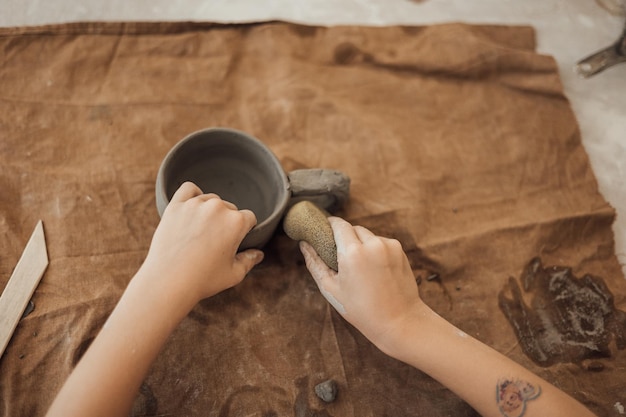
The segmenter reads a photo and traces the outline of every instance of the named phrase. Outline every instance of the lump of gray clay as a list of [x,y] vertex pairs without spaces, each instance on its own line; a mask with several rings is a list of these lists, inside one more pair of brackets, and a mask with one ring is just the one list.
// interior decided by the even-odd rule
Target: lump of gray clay
[[329,403],[334,401],[337,395],[338,388],[337,384],[334,380],[330,379],[315,386],[315,392],[317,396],[325,402]]

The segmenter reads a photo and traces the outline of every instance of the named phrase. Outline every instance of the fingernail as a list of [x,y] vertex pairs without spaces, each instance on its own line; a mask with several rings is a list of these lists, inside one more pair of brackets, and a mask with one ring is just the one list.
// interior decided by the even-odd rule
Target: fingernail
[[307,242],[303,241],[300,241],[299,244],[300,250],[303,252],[309,252],[309,248],[310,246]]
[[259,250],[250,250],[245,252],[245,256],[249,259],[254,261],[258,263],[262,261],[264,257],[264,252],[263,252]]

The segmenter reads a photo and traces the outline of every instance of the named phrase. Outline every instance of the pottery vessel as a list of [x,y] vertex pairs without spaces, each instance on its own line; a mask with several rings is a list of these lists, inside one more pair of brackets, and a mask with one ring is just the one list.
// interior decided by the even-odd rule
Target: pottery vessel
[[278,159],[268,147],[259,140],[243,132],[227,128],[209,128],[192,133],[181,140],[167,154],[161,164],[156,178],[156,201],[158,213],[162,215],[173,194],[186,181],[194,182],[204,193],[213,193],[234,204],[240,209],[250,209],[257,216],[257,224],[243,240],[240,249],[264,247],[276,230],[287,208],[300,200],[310,200],[327,211],[334,212],[348,200],[350,179],[344,174],[336,170],[316,169],[296,170],[287,174]]

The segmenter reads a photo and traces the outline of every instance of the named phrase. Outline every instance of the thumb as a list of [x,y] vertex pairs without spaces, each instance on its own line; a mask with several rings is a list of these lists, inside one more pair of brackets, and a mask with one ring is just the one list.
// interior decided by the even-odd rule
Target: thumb
[[186,181],[179,187],[172,197],[170,201],[173,202],[183,202],[197,196],[202,194],[202,190],[195,184],[189,181]]
[[256,249],[249,249],[244,251],[240,252],[235,255],[235,268],[241,272],[240,279],[241,281],[247,275],[254,266],[258,264],[262,261],[264,257],[264,253],[260,250]]
[[342,315],[346,314],[346,310],[343,304],[337,299],[333,293],[337,291],[338,287],[334,278],[338,275],[334,270],[330,269],[315,251],[313,247],[305,241],[300,241],[300,248],[305,259],[306,266],[314,279],[323,297]]
[[333,272],[324,262],[315,251],[313,247],[308,243],[304,241],[300,241],[300,247],[301,251],[305,259],[305,263],[311,275],[319,286],[330,277]]

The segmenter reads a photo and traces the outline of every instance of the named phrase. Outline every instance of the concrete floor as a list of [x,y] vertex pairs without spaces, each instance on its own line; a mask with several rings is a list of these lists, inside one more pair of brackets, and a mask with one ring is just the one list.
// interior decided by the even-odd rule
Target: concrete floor
[[539,52],[554,56],[559,64],[565,91],[578,118],[585,147],[590,157],[602,194],[618,210],[618,217],[614,227],[618,257],[622,264],[626,264],[626,137],[626,64],[618,65],[586,81],[573,72],[573,67],[578,60],[614,42],[620,34],[626,20],[623,0],[424,0],[168,0],[110,0],[106,2],[95,0],[74,1],[70,0],[0,0],[0,26],[17,26],[79,21],[121,21],[168,20],[235,22],[270,20],[275,19],[322,25],[352,24],[371,25],[406,24],[424,24],[455,21],[475,23],[530,24],[537,30]]

